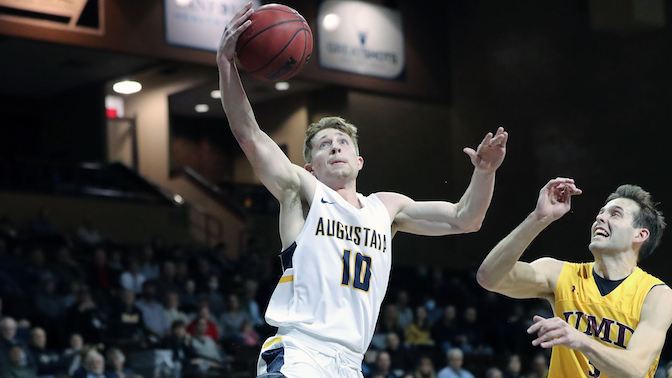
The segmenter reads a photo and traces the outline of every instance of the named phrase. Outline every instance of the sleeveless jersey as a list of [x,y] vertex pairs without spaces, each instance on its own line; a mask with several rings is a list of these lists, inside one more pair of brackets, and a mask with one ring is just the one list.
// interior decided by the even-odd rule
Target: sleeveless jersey
[[[639,322],[643,303],[647,295],[654,286],[665,285],[661,280],[645,272],[638,267],[614,289],[603,297],[600,292],[593,276],[593,263],[580,264],[564,262],[555,290],[554,312],[556,316],[567,321],[573,327],[610,347],[625,349]],[[593,377],[608,378],[592,365],[586,356],[580,352],[563,346],[553,347],[548,378],[573,377]],[[646,376],[653,378],[659,361],[660,356],[656,356]]]
[[283,273],[272,295],[265,316],[266,322],[275,327],[291,327],[320,341],[335,343],[361,355],[367,350],[373,335],[380,308],[388,286],[392,258],[391,241],[391,219],[385,206],[375,194],[366,197],[357,193],[362,208],[358,209],[350,204],[335,191],[318,181],[304,225],[293,245],[281,253]]

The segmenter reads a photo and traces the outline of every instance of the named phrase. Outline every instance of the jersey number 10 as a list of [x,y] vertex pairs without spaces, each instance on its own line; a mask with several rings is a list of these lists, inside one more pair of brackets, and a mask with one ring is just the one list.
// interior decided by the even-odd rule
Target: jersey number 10
[[[358,252],[354,254],[354,276],[352,280],[352,286],[356,289],[367,291],[369,290],[371,271],[371,257],[363,255]],[[351,258],[352,254],[350,250],[344,250],[342,264],[343,262],[342,285],[351,285],[351,280],[350,274]]]

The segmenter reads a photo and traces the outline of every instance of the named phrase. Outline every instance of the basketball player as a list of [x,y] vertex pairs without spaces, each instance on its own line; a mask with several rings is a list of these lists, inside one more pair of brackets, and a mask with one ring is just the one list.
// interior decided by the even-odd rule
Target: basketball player
[[582,193],[571,178],[556,178],[548,182],[541,190],[534,211],[514,230],[496,245],[484,260],[477,274],[478,281],[484,288],[515,298],[546,298],[552,305],[555,317],[547,319],[536,315],[527,333],[536,334],[533,345],[553,349],[548,377],[654,377],[666,334],[672,320],[672,290],[660,280],[648,274],[637,266],[638,261],[650,255],[659,244],[665,225],[662,213],[658,210],[649,193],[635,185],[622,185],[608,197],[604,206],[600,209],[592,226],[589,248],[595,260],[589,263],[570,263],[546,257],[528,263],[519,261],[521,255],[539,233],[570,210],[572,197]]
[[391,239],[397,231],[426,235],[444,235],[478,231],[490,204],[494,186],[495,172],[504,159],[508,134],[503,128],[486,135],[476,150],[464,148],[475,168],[469,185],[459,202],[417,202],[401,194],[384,192],[364,196],[356,192],[356,178],[364,162],[358,151],[357,128],[338,117],[324,118],[308,127],[304,147],[305,166],[293,165],[272,139],[259,128],[241,83],[234,63],[236,39],[250,23],[248,19],[253,11],[249,4],[235,16],[223,33],[217,57],[223,106],[232,132],[264,185],[280,203],[280,235],[283,251],[281,255],[283,273],[270,300],[265,316],[268,323],[278,328],[278,333],[263,344],[258,365],[258,373],[266,377],[362,377],[361,366],[363,355],[369,346],[388,283],[392,259]]

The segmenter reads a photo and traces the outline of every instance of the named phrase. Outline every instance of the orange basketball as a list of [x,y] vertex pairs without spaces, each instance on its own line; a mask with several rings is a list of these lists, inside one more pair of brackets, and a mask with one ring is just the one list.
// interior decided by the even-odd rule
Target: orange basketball
[[256,9],[250,18],[251,24],[239,37],[236,48],[237,56],[241,68],[256,78],[266,81],[278,81],[290,79],[298,73],[310,58],[313,48],[313,38],[311,29],[305,19],[295,10],[287,6],[279,4],[267,4]]

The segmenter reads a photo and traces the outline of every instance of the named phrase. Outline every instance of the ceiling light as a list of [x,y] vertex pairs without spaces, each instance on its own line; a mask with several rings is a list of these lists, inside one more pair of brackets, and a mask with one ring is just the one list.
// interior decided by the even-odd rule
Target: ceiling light
[[210,92],[210,96],[214,99],[219,99],[221,98],[221,94],[220,90],[214,90]]
[[288,90],[290,86],[288,82],[281,81],[275,83],[275,89],[279,91],[284,91]]
[[178,194],[174,194],[173,198],[174,202],[181,205],[182,204],[185,202],[183,197],[182,196]]
[[336,14],[332,13],[328,13],[323,19],[323,20],[322,24],[325,30],[330,31],[337,29],[340,23],[340,17]]
[[184,7],[189,6],[192,2],[192,0],[175,0],[176,5],[181,6],[179,7]]
[[195,111],[199,113],[204,113],[209,111],[209,106],[206,104],[197,104],[195,107]]
[[118,93],[123,94],[131,94],[139,92],[142,88],[142,86],[139,82],[135,81],[127,80],[116,82],[113,86],[113,90]]

